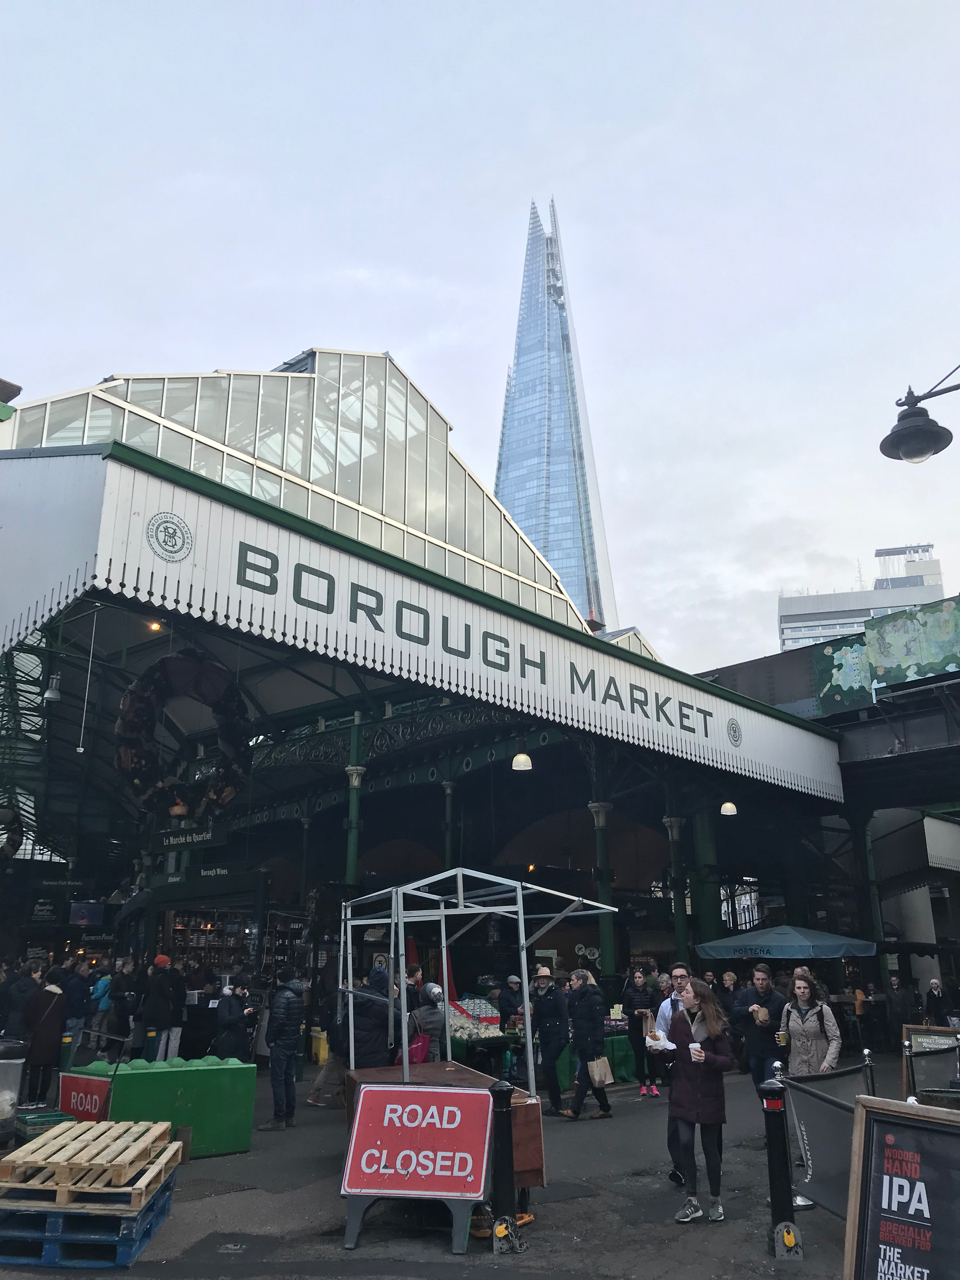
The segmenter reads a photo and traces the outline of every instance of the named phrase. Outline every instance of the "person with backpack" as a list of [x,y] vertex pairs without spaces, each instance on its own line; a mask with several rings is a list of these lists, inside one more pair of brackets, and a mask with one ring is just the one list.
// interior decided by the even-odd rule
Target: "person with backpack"
[[780,1028],[781,1036],[785,1037],[788,1050],[788,1071],[791,1076],[805,1076],[829,1072],[836,1068],[841,1048],[841,1035],[833,1013],[829,1006],[820,1000],[812,978],[808,975],[794,977],[790,985],[788,1001],[783,1010]]

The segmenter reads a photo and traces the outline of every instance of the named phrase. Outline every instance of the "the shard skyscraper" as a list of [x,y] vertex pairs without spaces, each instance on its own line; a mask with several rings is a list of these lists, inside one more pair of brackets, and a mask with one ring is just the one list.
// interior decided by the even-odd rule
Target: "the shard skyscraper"
[[495,490],[497,498],[557,573],[563,585],[585,618],[593,618],[609,631],[619,626],[576,341],[555,207],[551,199],[549,232],[545,231],[534,203],[531,210],[513,365],[508,374]]

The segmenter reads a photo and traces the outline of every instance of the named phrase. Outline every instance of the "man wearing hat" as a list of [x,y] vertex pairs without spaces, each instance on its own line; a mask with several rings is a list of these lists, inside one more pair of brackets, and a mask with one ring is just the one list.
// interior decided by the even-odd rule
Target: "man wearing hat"
[[541,1061],[552,1107],[543,1114],[556,1117],[562,1113],[562,1097],[556,1069],[557,1060],[569,1041],[569,1020],[567,999],[563,992],[556,984],[550,969],[544,965],[537,968],[532,1003],[532,1029],[534,1034],[539,1036]]
[[498,999],[498,1005],[500,1016],[500,1029],[501,1035],[506,1029],[510,1018],[520,1013],[523,1007],[523,996],[521,990],[521,979],[515,975],[509,975],[505,985],[500,991]]

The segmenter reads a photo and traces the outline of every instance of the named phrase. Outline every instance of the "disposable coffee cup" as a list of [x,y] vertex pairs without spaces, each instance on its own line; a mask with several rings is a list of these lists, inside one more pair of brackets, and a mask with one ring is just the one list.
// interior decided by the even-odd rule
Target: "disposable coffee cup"
[[776,1038],[777,1044],[781,1046],[785,1046],[787,1042],[787,1036],[785,1032],[776,1032]]
[[697,1060],[694,1055],[694,1051],[700,1047],[696,1042],[691,1043],[689,1047],[692,1061],[696,1061]]

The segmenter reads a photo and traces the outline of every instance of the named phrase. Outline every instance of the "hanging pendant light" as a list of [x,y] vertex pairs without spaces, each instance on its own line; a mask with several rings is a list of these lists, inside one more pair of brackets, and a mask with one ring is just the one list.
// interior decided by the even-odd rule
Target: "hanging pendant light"
[[723,816],[736,816],[738,812],[736,805],[732,802],[729,801],[722,804],[720,810],[720,814]]

